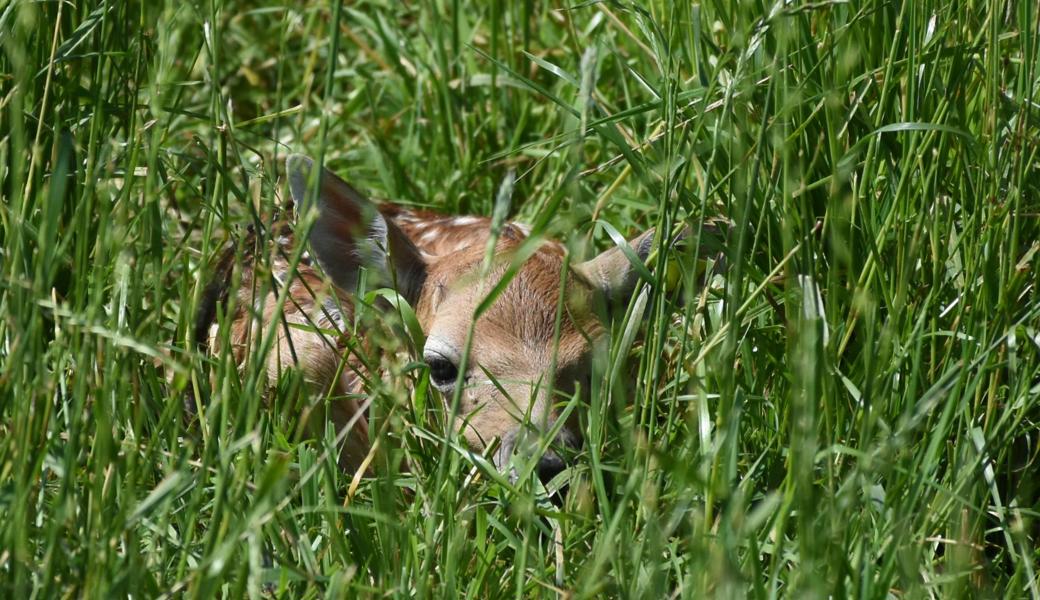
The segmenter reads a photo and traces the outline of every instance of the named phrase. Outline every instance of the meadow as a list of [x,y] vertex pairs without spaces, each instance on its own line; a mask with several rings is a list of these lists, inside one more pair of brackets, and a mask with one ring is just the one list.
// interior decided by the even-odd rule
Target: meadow
[[[0,0],[0,597],[83,597],[806,598],[1038,598],[1040,390],[1040,6],[1030,0],[586,2],[444,0],[328,2]],[[656,286],[617,315],[580,410],[584,447],[572,465],[548,487],[562,495],[554,503],[534,476],[512,482],[462,446],[444,425],[444,409],[419,358],[391,351],[379,359],[392,375],[371,389],[373,417],[385,449],[368,476],[355,477],[336,468],[333,430],[318,438],[299,434],[300,409],[310,401],[292,375],[268,390],[258,356],[245,365],[197,351],[191,325],[217,252],[269,231],[287,201],[284,158],[306,152],[375,197],[454,214],[506,214],[584,254],[611,247],[613,231],[628,236],[652,226],[672,232],[710,218],[727,218],[726,271],[702,286],[693,245],[649,267]],[[380,345],[407,348],[391,325],[378,329]],[[203,407],[193,419],[184,410],[191,397]]]

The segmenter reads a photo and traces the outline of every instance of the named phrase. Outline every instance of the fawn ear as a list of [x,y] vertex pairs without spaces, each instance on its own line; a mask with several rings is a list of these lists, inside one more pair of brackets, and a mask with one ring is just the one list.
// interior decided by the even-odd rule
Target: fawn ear
[[[627,247],[616,246],[587,261],[572,266],[575,273],[590,286],[601,293],[609,303],[624,301],[630,296],[640,279],[640,271],[647,272],[643,265],[649,256],[654,244],[655,230],[651,229],[627,242]],[[703,223],[702,228],[701,243],[698,255],[703,259],[714,255],[716,268],[724,268],[724,254],[722,254],[721,229],[717,223]],[[691,237],[691,228],[685,228],[674,241],[673,244],[680,244]]]
[[601,293],[611,303],[625,299],[630,295],[639,280],[639,271],[634,259],[643,264],[649,255],[653,245],[655,230],[651,229],[626,243],[631,254],[620,246],[616,246],[605,251],[590,260],[575,265],[571,268],[577,275],[595,290]]
[[308,237],[311,251],[323,269],[337,287],[347,292],[354,292],[358,282],[359,270],[363,267],[376,277],[378,285],[395,288],[405,299],[414,305],[426,275],[426,266],[419,251],[397,226],[380,213],[377,206],[339,177],[325,169],[316,174],[312,159],[302,155],[290,155],[286,161],[291,196],[295,205],[298,221],[304,221],[312,210],[317,213]]

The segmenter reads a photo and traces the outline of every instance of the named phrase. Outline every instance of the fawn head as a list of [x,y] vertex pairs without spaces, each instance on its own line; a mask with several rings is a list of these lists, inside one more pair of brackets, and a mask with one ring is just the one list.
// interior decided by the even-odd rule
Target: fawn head
[[[544,243],[517,266],[515,258],[524,240],[518,234],[504,235],[497,241],[491,260],[486,260],[489,231],[448,254],[433,256],[420,251],[404,231],[354,188],[328,170],[315,174],[311,159],[296,155],[288,159],[289,188],[302,222],[314,219],[308,238],[312,255],[337,287],[348,293],[354,292],[362,266],[379,285],[392,287],[412,305],[426,337],[423,358],[429,367],[431,382],[450,404],[457,391],[460,397],[454,425],[474,451],[484,451],[496,438],[500,443],[492,458],[499,469],[507,466],[514,452],[532,456],[534,447],[544,449],[536,468],[543,481],[565,468],[558,450],[581,443],[573,418],[561,420],[560,408],[589,374],[591,349],[604,330],[592,307],[601,299],[624,300],[638,283],[638,274],[624,251],[615,247],[588,261],[566,267],[566,255],[559,243]],[[653,242],[652,229],[628,244],[640,260],[646,259]],[[504,276],[509,278],[492,303],[473,322],[476,311]],[[470,334],[470,350],[464,361]]]

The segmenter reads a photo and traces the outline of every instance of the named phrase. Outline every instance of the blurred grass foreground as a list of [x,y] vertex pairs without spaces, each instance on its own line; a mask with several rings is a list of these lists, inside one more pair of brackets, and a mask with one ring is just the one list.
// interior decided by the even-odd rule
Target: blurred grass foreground
[[[1040,412],[1040,227],[1040,7],[1035,1],[890,1],[522,2],[462,0],[324,2],[3,0],[0,14],[0,597],[49,597],[840,598],[1037,597]],[[194,345],[191,322],[217,251],[267,230],[285,204],[284,156],[305,151],[376,197],[454,214],[492,214],[496,204],[576,249],[609,248],[608,224],[624,235],[722,216],[730,221],[726,274],[707,288],[654,289],[640,319],[634,306],[616,320],[580,420],[586,442],[560,505],[548,501],[535,480],[510,484],[452,441],[423,366],[402,352],[382,357],[390,376],[372,388],[373,410],[392,455],[409,459],[410,473],[383,465],[357,480],[335,466],[332,436],[299,436],[299,414],[308,401],[297,377],[268,391],[259,359],[237,368],[230,357],[202,355]],[[205,413],[187,427],[182,408],[189,394],[205,400]]]

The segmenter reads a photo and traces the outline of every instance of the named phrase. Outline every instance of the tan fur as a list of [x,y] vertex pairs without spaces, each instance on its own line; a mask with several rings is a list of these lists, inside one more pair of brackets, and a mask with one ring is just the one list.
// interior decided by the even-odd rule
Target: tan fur
[[[273,348],[268,355],[266,368],[269,384],[274,385],[286,369],[299,368],[307,384],[322,395],[327,394],[337,399],[332,406],[333,417],[338,425],[346,424],[359,408],[354,396],[360,392],[362,365],[346,352],[346,336],[330,333],[342,329],[342,322],[350,322],[351,303],[348,296],[334,287],[313,267],[306,263],[298,264],[295,277],[290,278],[289,257],[293,256],[295,242],[290,232],[283,232],[276,243],[271,244],[270,273],[260,274],[256,262],[244,265],[241,283],[237,290],[229,335],[230,350],[238,364],[243,364],[248,354],[272,327],[276,330]],[[341,462],[346,466],[359,464],[367,453],[368,440],[367,421],[363,418],[358,421],[341,452]],[[286,283],[289,287],[285,303],[279,308],[278,296]],[[219,340],[212,335],[208,343],[213,350],[219,350]],[[265,275],[269,276],[276,285],[258,279]]]
[[[476,323],[469,370],[473,380],[464,390],[457,424],[471,447],[479,452],[494,439],[506,439],[525,420],[545,428],[552,422],[552,389],[572,387],[572,382],[541,381],[555,361],[557,373],[571,374],[586,357],[590,340],[601,334],[601,325],[589,316],[576,323],[569,310],[561,318],[558,351],[553,348],[560,278],[564,257],[562,245],[546,242],[527,260],[499,298]],[[354,417],[359,409],[357,398],[364,393],[360,362],[348,356],[346,335],[330,335],[352,318],[337,311],[351,308],[349,295],[335,288],[309,263],[298,264],[295,277],[290,277],[289,259],[296,249],[291,231],[284,231],[271,246],[270,273],[258,273],[258,264],[245,264],[230,328],[230,350],[241,365],[264,331],[276,327],[275,344],[266,361],[268,380],[273,385],[285,369],[300,368],[306,382],[319,394],[334,398],[332,418],[338,430]],[[427,280],[415,308],[424,331],[464,346],[474,309],[505,271],[511,253],[525,237],[520,226],[509,224],[496,249],[497,260],[485,279],[478,279],[490,231],[490,220],[479,217],[458,218],[411,212],[386,204],[380,210],[393,220],[427,258]],[[339,460],[345,469],[357,469],[368,451],[367,421],[362,415],[347,438]],[[278,310],[279,285],[259,299],[256,291],[271,288],[257,277],[268,277],[289,288],[285,306]],[[509,397],[504,397],[479,368],[492,372]],[[215,337],[209,341],[213,350],[219,350]],[[578,283],[577,297],[586,293]]]
[[[340,282],[355,281],[358,264],[373,257],[393,264],[393,270],[406,276],[402,289],[408,294],[427,339],[426,353],[461,358],[471,326],[473,330],[471,353],[465,365],[453,362],[463,374],[460,410],[455,425],[473,450],[482,451],[495,439],[502,441],[493,461],[503,468],[522,438],[543,436],[553,427],[559,412],[553,390],[571,391],[586,371],[591,343],[603,334],[603,327],[589,309],[593,295],[604,293],[610,285],[635,285],[627,261],[618,258],[619,250],[565,272],[566,250],[557,242],[544,242],[524,261],[496,301],[473,323],[475,309],[502,278],[526,236],[526,227],[511,223],[503,226],[490,267],[484,265],[491,221],[483,217],[448,217],[386,204],[376,208],[348,184],[326,171],[320,178],[309,176],[311,162],[303,156],[289,160],[290,183],[295,201],[306,201],[308,187],[319,180],[318,224],[311,232],[310,246],[318,251],[324,274],[306,258],[293,271],[288,260],[296,251],[293,229],[285,226],[263,252],[270,252],[270,261],[245,260],[230,329],[230,350],[240,365],[265,332],[276,327],[275,344],[266,361],[268,380],[273,384],[286,369],[299,369],[316,398],[333,398],[331,417],[338,431],[354,420],[339,459],[345,469],[358,469],[370,449],[366,415],[360,414],[364,380],[371,376],[347,352],[349,340],[342,324],[352,322],[350,294],[329,282],[330,266]],[[214,308],[203,306],[197,331],[213,319]],[[372,242],[389,246],[389,253],[362,249]],[[635,248],[643,254],[652,238],[641,235]],[[560,435],[572,444],[578,437],[567,425]],[[280,306],[278,294],[288,285],[286,302]],[[377,275],[389,265],[369,264]],[[563,282],[563,312],[557,316]],[[229,268],[218,268],[218,274],[226,278]],[[221,350],[211,338],[211,350]]]
[[[547,242],[525,262],[490,309],[479,318],[474,326],[469,384],[463,394],[458,424],[470,445],[479,450],[496,438],[505,440],[518,424],[527,420],[544,431],[553,421],[552,390],[574,383],[545,380],[555,360],[556,374],[570,374],[584,360],[589,349],[588,340],[597,338],[603,330],[585,311],[577,322],[572,311],[565,311],[560,320],[559,346],[553,347],[564,257],[560,245]],[[501,277],[507,266],[509,256],[521,239],[500,241],[495,252],[499,259],[485,279],[477,279],[485,249],[481,246],[470,246],[429,263],[429,278],[417,305],[417,314],[428,336],[450,340],[460,349],[464,346],[474,310]],[[479,367],[493,374],[508,396],[504,396]],[[586,292],[579,286],[571,294],[580,295]]]

